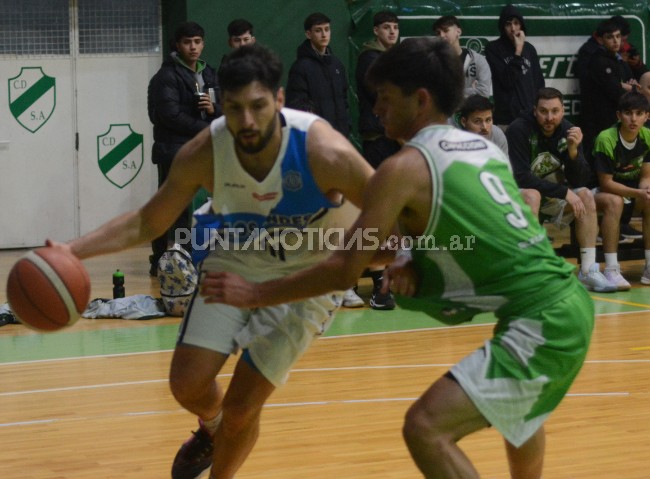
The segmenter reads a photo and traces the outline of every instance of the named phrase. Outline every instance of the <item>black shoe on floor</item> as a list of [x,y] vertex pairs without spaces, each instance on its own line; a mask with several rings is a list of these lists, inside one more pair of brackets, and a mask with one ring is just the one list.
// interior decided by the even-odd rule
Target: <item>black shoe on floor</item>
[[395,307],[395,301],[393,295],[390,291],[386,294],[381,293],[380,288],[373,288],[373,292],[371,297],[369,301],[371,308],[377,310],[393,310]]
[[200,428],[191,434],[193,435],[181,446],[174,459],[171,473],[173,479],[195,479],[212,466],[214,447],[212,438],[199,420]]
[[628,239],[639,239],[643,238],[643,234],[639,231],[634,228],[629,224],[621,224],[620,227],[620,234],[624,237]]

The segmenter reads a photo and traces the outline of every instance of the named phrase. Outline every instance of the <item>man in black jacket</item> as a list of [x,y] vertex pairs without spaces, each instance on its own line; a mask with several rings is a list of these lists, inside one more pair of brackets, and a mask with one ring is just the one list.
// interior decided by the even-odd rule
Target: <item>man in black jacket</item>
[[331,36],[330,19],[322,13],[312,13],[304,21],[305,34],[307,38],[297,49],[297,59],[290,68],[286,91],[287,107],[311,111],[328,121],[333,127],[347,137],[350,135],[351,125],[348,98],[348,81],[343,63],[333,55],[329,45]]
[[585,135],[585,145],[587,156],[591,157],[594,140],[600,132],[610,127],[618,121],[616,113],[619,98],[626,92],[635,89],[637,84],[630,68],[618,53],[621,45],[621,28],[619,23],[610,18],[599,24],[594,35],[598,46],[593,51],[580,78],[582,128]]
[[526,29],[523,17],[513,5],[507,5],[502,9],[498,23],[500,35],[498,39],[489,42],[486,48],[486,58],[491,69],[494,101],[495,106],[494,115],[494,123],[498,125],[509,125],[521,112],[529,110],[533,106],[536,92],[546,84],[543,76],[537,52],[534,46],[526,41]]
[[539,215],[561,227],[568,225],[575,218],[575,229],[577,241],[580,247],[580,270],[578,278],[588,289],[599,293],[617,291],[617,285],[605,276],[614,276],[612,271],[603,275],[596,260],[596,240],[598,233],[598,211],[602,212],[603,251],[615,253],[618,247],[618,223],[622,210],[622,204],[612,194],[601,192],[594,193],[585,187],[590,178],[590,169],[582,151],[582,131],[564,118],[563,94],[555,88],[541,88],[538,93],[533,111],[523,114],[512,122],[506,132],[509,156],[515,178],[525,201],[531,208],[535,216]]
[[[158,166],[158,186],[166,180],[175,154],[183,144],[209,125],[211,121],[222,114],[217,102],[219,91],[216,71],[200,58],[204,45],[204,29],[195,22],[187,22],[180,25],[175,32],[173,51],[150,81],[148,89],[148,111],[149,117],[154,126],[154,142],[152,150],[152,162]],[[174,239],[174,230],[182,228],[189,229],[191,222],[191,205],[186,212],[180,216],[172,228],[165,234],[152,242],[152,249],[150,275],[156,276],[158,260]]]

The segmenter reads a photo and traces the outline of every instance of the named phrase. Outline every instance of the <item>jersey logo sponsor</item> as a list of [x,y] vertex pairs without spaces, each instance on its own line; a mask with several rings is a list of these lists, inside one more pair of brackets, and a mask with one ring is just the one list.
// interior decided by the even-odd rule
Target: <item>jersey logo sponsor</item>
[[487,145],[485,141],[478,139],[474,140],[468,141],[455,142],[444,140],[439,143],[440,148],[445,151],[473,151],[487,149]]
[[252,194],[253,198],[254,198],[259,201],[268,201],[273,200],[277,197],[278,193],[279,192],[273,192],[262,194],[258,194],[257,192],[253,192]]
[[290,170],[286,172],[283,178],[282,183],[283,188],[289,191],[298,191],[303,188],[303,183],[301,173],[294,170]]
[[245,189],[246,187],[245,185],[241,184],[226,182],[224,183],[224,187],[228,188]]

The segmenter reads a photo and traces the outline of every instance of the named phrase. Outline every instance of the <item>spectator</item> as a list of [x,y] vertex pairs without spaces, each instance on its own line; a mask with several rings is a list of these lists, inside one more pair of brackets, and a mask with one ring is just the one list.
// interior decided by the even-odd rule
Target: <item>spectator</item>
[[533,45],[526,41],[526,29],[523,17],[513,5],[509,4],[502,9],[498,23],[500,35],[498,39],[489,42],[486,48],[486,58],[491,70],[495,105],[494,116],[494,122],[498,125],[506,126],[516,118],[520,113],[532,109],[536,93],[545,83],[536,49]]
[[351,128],[351,122],[348,99],[348,82],[346,72],[343,64],[338,58],[334,56],[329,45],[331,36],[330,19],[322,13],[312,13],[304,20],[304,28],[307,39],[297,48],[297,58],[291,67],[289,72],[286,91],[287,107],[293,108],[295,104],[303,104],[307,101],[311,101],[315,113],[325,119],[337,130],[345,136],[349,136]]
[[[210,122],[221,114],[218,98],[219,88],[215,70],[200,58],[204,45],[204,29],[196,22],[185,22],[177,28],[174,38],[174,49],[150,81],[148,88],[148,115],[153,124],[154,142],[152,149],[152,160],[158,170],[158,187],[162,185],[169,173],[173,158],[182,145],[211,123]],[[190,230],[192,209],[189,205],[187,211],[182,214],[165,234],[152,242],[150,276],[156,276],[159,258],[174,241],[175,229]],[[214,101],[206,92],[213,91]],[[198,100],[197,93],[202,93]]]
[[612,126],[617,120],[617,106],[620,96],[624,93],[633,89],[636,84],[629,66],[622,59],[618,52],[621,45],[621,27],[615,20],[609,19],[599,23],[595,33],[595,39],[599,46],[590,57],[580,78],[581,104],[584,134],[584,145],[588,155],[592,153],[594,138],[602,131]]
[[621,44],[619,51],[623,61],[629,66],[635,79],[638,81],[643,73],[647,72],[647,68],[641,59],[640,54],[636,47],[628,42],[629,35],[631,34],[631,27],[628,20],[619,15],[617,15],[610,18],[621,25]]
[[[397,44],[399,37],[399,20],[396,14],[389,11],[379,11],[373,17],[373,27],[374,39],[365,43],[360,54],[357,62],[355,74],[359,101],[359,132],[362,138],[362,148],[365,159],[376,169],[388,157],[397,152],[400,148],[399,143],[386,137],[384,129],[378,117],[373,112],[376,99],[376,95],[373,89],[368,86],[365,80],[366,73],[370,66],[382,53]],[[369,305],[374,309],[381,310],[394,309],[395,305],[392,293],[382,294],[381,288],[383,273],[383,268],[379,269],[372,267],[369,272],[373,282],[373,290]]]
[[487,98],[477,93],[466,98],[462,104],[459,111],[459,117],[460,127],[465,130],[478,134],[493,142],[508,156],[508,146],[506,136],[500,128],[493,128],[493,113],[494,107],[491,101]]
[[596,198],[588,188],[584,187],[589,179],[590,170],[583,153],[581,130],[564,118],[563,96],[556,88],[541,88],[538,93],[533,112],[521,116],[511,123],[506,132],[509,153],[514,175],[526,201],[536,217],[540,213],[560,226],[567,225],[575,218],[577,240],[580,247],[580,269],[578,277],[587,289],[598,292],[611,292],[619,289],[629,289],[630,285],[620,274],[608,269],[603,276],[596,260],[596,240],[598,233],[598,222],[597,209],[603,212],[603,243],[604,251],[616,253],[618,245],[618,225],[623,205],[613,194],[597,193]]
[[617,115],[618,121],[616,125],[603,131],[597,136],[594,147],[594,169],[597,175],[600,190],[620,197],[622,201],[629,202],[642,213],[643,242],[645,253],[645,265],[641,280],[642,284],[650,285],[650,129],[644,126],[650,111],[650,104],[644,95],[636,91],[624,93],[618,102]]
[[254,44],[256,40],[253,31],[253,25],[248,20],[242,19],[237,19],[230,22],[227,27],[229,38],[228,43],[231,49],[239,48],[244,45]]
[[488,98],[492,96],[492,80],[490,68],[484,56],[470,49],[461,47],[460,42],[462,31],[458,18],[452,15],[439,17],[433,24],[433,31],[435,35],[442,38],[450,44],[454,50],[459,56],[463,65],[465,77],[464,97],[466,98],[474,94],[478,94]]

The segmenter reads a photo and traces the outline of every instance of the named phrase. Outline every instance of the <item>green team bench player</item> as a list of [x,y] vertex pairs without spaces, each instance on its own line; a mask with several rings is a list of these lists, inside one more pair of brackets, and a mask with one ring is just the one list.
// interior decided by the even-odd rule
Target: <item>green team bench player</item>
[[643,273],[640,280],[642,284],[650,285],[650,129],[644,126],[649,117],[650,103],[642,93],[635,91],[624,93],[619,100],[617,111],[618,123],[612,127],[602,131],[596,138],[593,153],[594,169],[597,176],[599,190],[620,196],[621,202],[632,203],[631,207],[642,212],[642,225],[645,265]]
[[[376,111],[391,138],[406,142],[401,150],[380,165],[366,190],[386,192],[381,201],[366,193],[363,210],[351,231],[377,231],[378,241],[384,241],[397,221],[404,235],[436,237],[436,250],[413,250],[411,259],[399,254],[384,276],[384,288],[414,298],[401,298],[400,304],[421,309],[450,324],[470,320],[475,313],[493,310],[498,319],[493,337],[432,384],[407,412],[403,434],[414,461],[426,478],[479,478],[478,473],[457,443],[462,437],[492,425],[505,437],[511,476],[517,479],[541,478],[545,443],[543,424],[567,392],[585,360],[594,322],[593,302],[574,274],[574,267],[555,254],[542,227],[523,202],[503,151],[480,136],[448,126],[447,121],[462,98],[463,72],[458,57],[442,39],[410,38],[382,54],[369,70],[368,79],[377,89]],[[277,304],[351,287],[376,253],[363,248],[339,249],[320,264],[280,279],[254,284],[232,273],[207,273],[200,290],[207,302],[220,302],[246,308]],[[476,236],[472,248],[443,248],[450,237]]]

